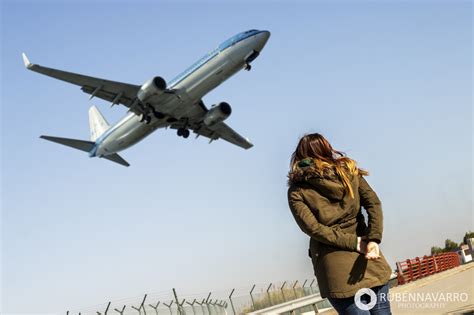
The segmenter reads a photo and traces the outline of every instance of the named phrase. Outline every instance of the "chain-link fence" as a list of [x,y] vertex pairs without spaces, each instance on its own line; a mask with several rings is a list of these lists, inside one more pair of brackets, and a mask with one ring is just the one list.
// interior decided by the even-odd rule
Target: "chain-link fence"
[[243,314],[262,309],[307,296],[319,293],[319,289],[314,279],[299,281],[300,280],[291,281],[283,281],[274,283],[262,284],[254,284],[248,287],[234,288],[227,291],[222,291],[188,294],[179,294],[175,289],[158,293],[145,294],[142,296],[117,300],[79,310],[67,311],[67,315],[86,315],[90,314],[99,315],[165,315],[200,314],[205,315],[230,314],[234,315]]

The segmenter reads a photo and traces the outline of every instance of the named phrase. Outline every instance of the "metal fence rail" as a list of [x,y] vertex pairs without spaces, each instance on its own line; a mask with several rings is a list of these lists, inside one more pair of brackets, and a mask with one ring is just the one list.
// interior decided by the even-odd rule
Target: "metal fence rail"
[[301,310],[307,307],[311,307],[309,309],[315,313],[317,313],[321,310],[322,302],[326,302],[326,299],[322,298],[320,294],[319,293],[304,297],[291,301],[290,301],[273,306],[263,309],[249,313],[249,315],[259,315],[263,314],[272,315],[287,313],[294,314],[296,310]]
[[450,252],[436,255],[419,257],[412,259],[408,259],[401,262],[397,262],[397,272],[398,284],[404,284],[430,275],[436,273],[456,267],[460,265],[459,256],[455,253]]

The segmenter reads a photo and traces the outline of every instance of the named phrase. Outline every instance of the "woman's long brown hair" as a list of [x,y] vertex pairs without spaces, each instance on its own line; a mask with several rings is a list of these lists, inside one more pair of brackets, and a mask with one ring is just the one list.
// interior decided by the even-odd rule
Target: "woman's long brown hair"
[[354,193],[348,175],[368,175],[367,171],[358,168],[355,161],[345,156],[343,152],[335,150],[324,136],[318,133],[314,133],[303,136],[300,140],[295,151],[292,155],[291,160],[291,171],[296,171],[298,167],[299,162],[304,159],[312,159],[314,163],[315,169],[320,175],[324,174],[325,170],[334,169],[341,180],[346,190],[353,199],[354,197]]

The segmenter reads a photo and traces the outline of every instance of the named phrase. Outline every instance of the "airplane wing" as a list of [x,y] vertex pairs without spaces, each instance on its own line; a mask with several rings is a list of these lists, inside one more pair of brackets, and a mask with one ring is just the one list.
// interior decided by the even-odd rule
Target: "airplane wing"
[[[188,121],[188,125],[187,128],[191,129],[198,136],[203,136],[210,139],[212,141],[219,139],[225,140],[233,144],[246,149],[253,147],[253,145],[249,139],[245,138],[239,134],[226,124],[223,122],[217,124],[211,127],[206,126],[203,122],[202,117],[197,121]],[[170,125],[170,128],[175,129],[179,128],[184,127],[183,121],[181,121]],[[201,99],[200,104],[204,111],[204,115],[207,109]]]
[[194,130],[194,132],[200,135],[206,136],[212,140],[215,140],[221,138],[233,144],[246,149],[253,147],[253,145],[249,139],[245,138],[239,134],[223,122],[222,122],[212,127],[200,128],[198,130]]
[[[27,56],[23,53],[23,60],[26,68],[32,71],[80,86],[83,91],[88,94],[91,94],[91,98],[96,97],[112,102],[115,104],[122,104],[129,108],[132,107],[134,101],[141,86],[131,84],[107,80],[64,71],[33,64],[28,60]],[[134,112],[139,109],[130,108]]]

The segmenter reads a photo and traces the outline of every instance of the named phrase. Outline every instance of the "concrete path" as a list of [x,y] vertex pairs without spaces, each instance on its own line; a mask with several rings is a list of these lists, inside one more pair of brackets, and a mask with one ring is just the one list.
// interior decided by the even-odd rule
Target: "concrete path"
[[[390,296],[392,315],[434,314],[474,314],[474,262],[449,270],[406,284],[398,286],[390,289]],[[334,315],[338,313],[333,309],[328,309],[323,312],[324,315]]]
[[392,311],[394,315],[401,314],[474,314],[474,262],[412,282],[408,284],[395,287],[390,290],[390,295]]

